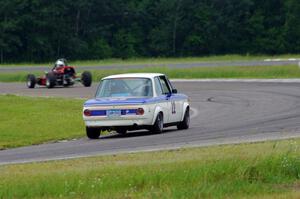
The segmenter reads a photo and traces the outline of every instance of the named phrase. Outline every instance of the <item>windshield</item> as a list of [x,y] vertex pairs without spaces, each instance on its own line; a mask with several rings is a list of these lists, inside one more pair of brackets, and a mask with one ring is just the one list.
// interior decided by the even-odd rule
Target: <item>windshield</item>
[[153,95],[152,83],[150,79],[146,78],[115,78],[111,79],[107,79],[103,80],[102,81],[97,91],[96,98],[111,97],[152,97]]

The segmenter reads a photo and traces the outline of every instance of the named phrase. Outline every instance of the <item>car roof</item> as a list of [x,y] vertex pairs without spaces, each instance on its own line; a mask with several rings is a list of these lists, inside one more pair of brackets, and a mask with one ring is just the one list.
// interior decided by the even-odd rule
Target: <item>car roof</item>
[[127,73],[125,74],[121,74],[108,76],[102,79],[106,79],[121,78],[153,78],[157,76],[164,76],[164,74],[158,73]]

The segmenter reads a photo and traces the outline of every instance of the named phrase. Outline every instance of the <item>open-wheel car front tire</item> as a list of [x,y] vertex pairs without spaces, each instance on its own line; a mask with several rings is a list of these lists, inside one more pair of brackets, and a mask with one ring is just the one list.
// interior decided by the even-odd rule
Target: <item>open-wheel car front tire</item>
[[189,107],[187,107],[185,113],[183,120],[184,121],[182,121],[177,125],[177,129],[180,130],[188,129],[189,128],[190,120],[190,111]]
[[98,139],[100,137],[101,129],[97,128],[86,127],[86,134],[88,138],[93,139]]
[[35,75],[31,74],[30,73],[27,77],[27,87],[30,88],[34,88],[36,84],[36,79]]

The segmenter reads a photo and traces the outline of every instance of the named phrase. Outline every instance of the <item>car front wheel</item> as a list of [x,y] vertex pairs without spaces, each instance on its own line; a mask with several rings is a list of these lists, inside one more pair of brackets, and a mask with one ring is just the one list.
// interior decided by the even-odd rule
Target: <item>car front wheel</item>
[[100,135],[101,131],[101,129],[97,128],[86,127],[86,133],[88,138],[93,139],[98,139]]
[[188,107],[185,112],[185,114],[182,122],[180,122],[177,126],[178,129],[180,130],[187,129],[189,128],[190,120],[190,112]]

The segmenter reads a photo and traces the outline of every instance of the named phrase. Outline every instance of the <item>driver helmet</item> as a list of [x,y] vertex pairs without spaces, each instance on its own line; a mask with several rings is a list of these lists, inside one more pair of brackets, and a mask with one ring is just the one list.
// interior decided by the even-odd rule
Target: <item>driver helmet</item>
[[63,61],[59,60],[57,60],[55,64],[55,67],[64,67],[65,65],[65,63]]

